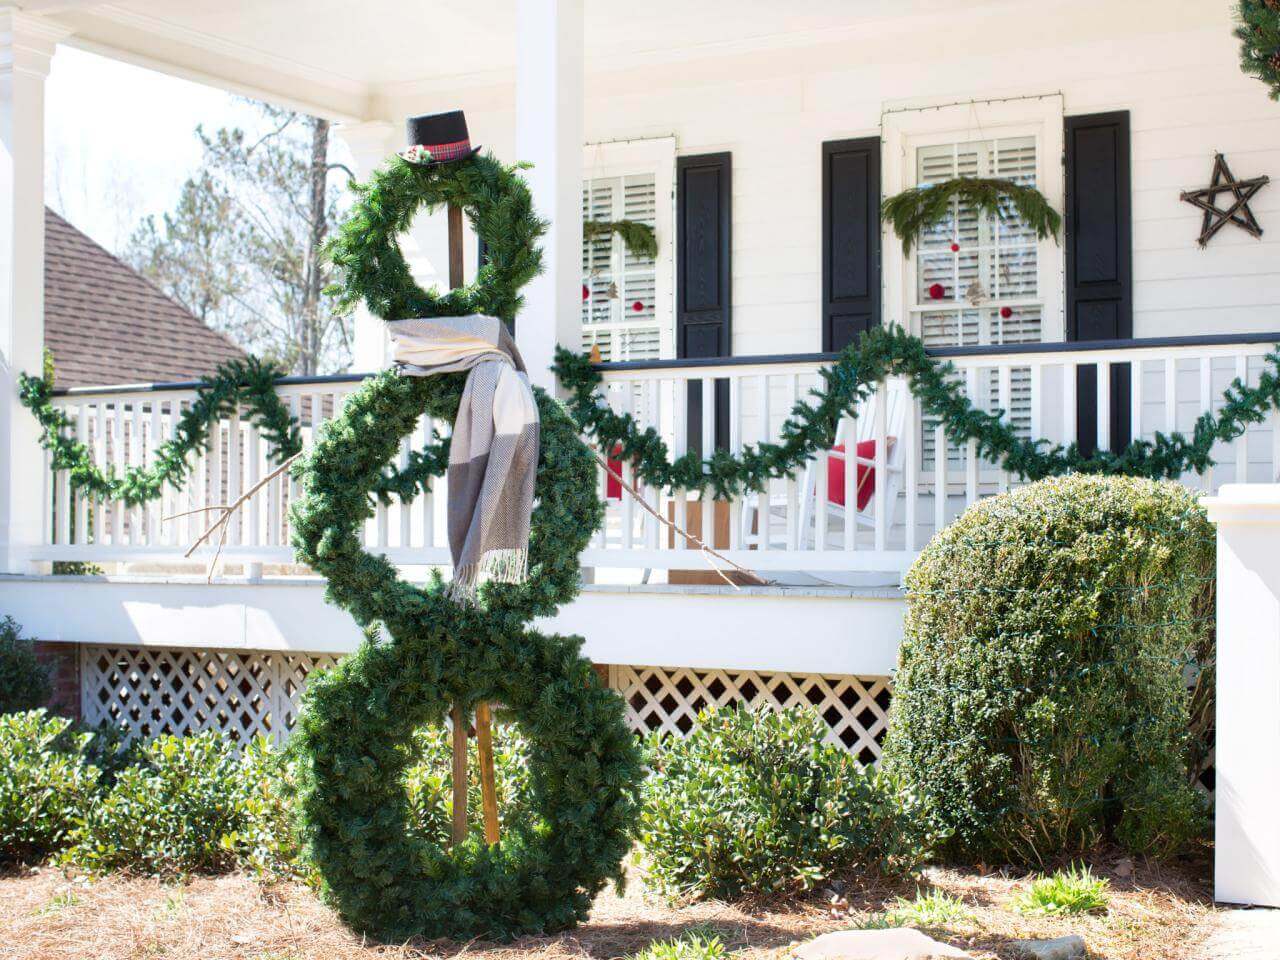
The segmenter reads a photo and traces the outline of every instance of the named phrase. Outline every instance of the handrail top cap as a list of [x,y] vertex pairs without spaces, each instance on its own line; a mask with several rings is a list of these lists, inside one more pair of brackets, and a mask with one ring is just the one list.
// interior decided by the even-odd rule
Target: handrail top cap
[[1203,498],[1201,502],[1212,522],[1280,522],[1280,483],[1259,483],[1255,484],[1234,483],[1221,486],[1215,496]]

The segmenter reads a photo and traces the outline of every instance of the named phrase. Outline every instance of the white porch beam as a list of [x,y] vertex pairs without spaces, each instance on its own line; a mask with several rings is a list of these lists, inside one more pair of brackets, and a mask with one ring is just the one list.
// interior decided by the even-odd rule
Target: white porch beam
[[533,382],[554,390],[554,378],[549,369],[557,343],[576,350],[580,337],[582,147],[584,141],[583,0],[517,0],[516,159],[535,165],[526,173],[537,213],[551,222],[543,243],[544,272],[525,287],[525,305],[516,322],[516,338]]
[[49,21],[58,23],[71,34],[68,44],[98,55],[289,108],[339,121],[367,116],[371,86],[364,80],[344,76],[340,71],[301,64],[286,51],[263,49],[214,33],[208,33],[182,26],[180,17],[153,16],[109,4],[51,0]]
[[0,572],[31,573],[26,550],[40,543],[50,504],[46,502],[44,457],[35,420],[17,403],[18,374],[41,372],[44,341],[44,88],[56,42],[66,36],[65,30],[7,5],[0,7]]

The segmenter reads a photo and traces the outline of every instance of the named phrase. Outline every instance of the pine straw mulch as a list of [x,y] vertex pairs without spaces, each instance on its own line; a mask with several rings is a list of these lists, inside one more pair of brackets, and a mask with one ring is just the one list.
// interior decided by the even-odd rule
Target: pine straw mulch
[[[714,929],[739,960],[780,960],[791,943],[823,932],[859,926],[901,895],[911,898],[916,887],[865,886],[845,890],[849,908],[835,914],[823,895],[785,904],[729,905],[712,901],[674,908],[648,898],[637,880],[621,898],[611,889],[601,894],[590,921],[575,931],[552,937],[527,938],[508,944],[434,942],[399,945],[369,945],[353,934],[304,885],[288,884],[265,889],[244,875],[193,879],[178,883],[114,877],[93,881],[51,867],[0,875],[0,957],[21,960],[377,960],[420,958],[483,960],[602,960],[631,956],[655,940],[670,938],[695,927]],[[1208,885],[1208,862],[1203,854],[1172,867],[1137,863],[1130,874],[1118,857],[1099,857],[1092,868],[1112,881],[1111,905],[1105,915],[1056,919],[1022,917],[1007,906],[1027,878],[1011,871],[982,872],[932,868],[921,883],[962,898],[972,914],[966,919],[929,932],[982,958],[1007,957],[1010,939],[1082,934],[1094,956],[1114,960],[1202,960],[1201,945],[1215,923]]]

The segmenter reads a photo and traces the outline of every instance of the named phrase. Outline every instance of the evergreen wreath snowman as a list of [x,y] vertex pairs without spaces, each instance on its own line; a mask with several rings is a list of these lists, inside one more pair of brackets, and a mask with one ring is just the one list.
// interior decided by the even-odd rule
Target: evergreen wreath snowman
[[[293,509],[293,537],[299,558],[328,578],[327,598],[352,615],[372,638],[309,686],[291,746],[297,751],[300,831],[328,898],[355,929],[392,942],[414,937],[499,938],[565,929],[585,919],[594,897],[608,880],[619,876],[636,813],[642,759],[619,698],[604,686],[580,652],[581,638],[543,633],[530,625],[577,595],[580,553],[602,520],[593,457],[558,401],[534,388],[541,433],[528,546],[528,573],[522,582],[483,582],[471,602],[458,602],[439,574],[425,585],[406,583],[386,557],[365,552],[360,534],[373,512],[372,489],[394,489],[410,499],[430,478],[397,476],[388,465],[424,415],[452,422],[459,409],[466,373],[412,377],[394,369],[370,377],[326,426],[298,471],[303,494]],[[461,112],[410,119],[410,150],[391,159],[357,190],[358,201],[329,250],[342,276],[339,300],[350,307],[361,300],[384,321],[481,315],[511,323],[521,305],[520,288],[541,269],[537,240],[544,229],[518,171],[471,147]],[[526,821],[509,825],[496,845],[476,837],[443,849],[413,834],[403,780],[416,727],[442,723],[452,704],[468,710],[492,701],[529,737],[532,808]],[[414,282],[396,240],[420,209],[459,204],[486,245],[487,258],[474,283],[449,292],[424,291]],[[428,451],[407,470],[440,471],[439,451]]]

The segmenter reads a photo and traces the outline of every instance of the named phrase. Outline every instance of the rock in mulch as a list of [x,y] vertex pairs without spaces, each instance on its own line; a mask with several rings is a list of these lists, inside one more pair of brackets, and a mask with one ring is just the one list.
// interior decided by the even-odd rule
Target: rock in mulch
[[1044,940],[1024,940],[1011,943],[1010,947],[1016,956],[1030,960],[1083,960],[1088,955],[1084,939],[1076,934],[1063,937]]
[[900,928],[880,930],[858,930],[840,931],[824,934],[795,948],[791,954],[796,960],[932,960],[936,958],[970,958],[970,954],[951,946],[934,940],[915,929]]

